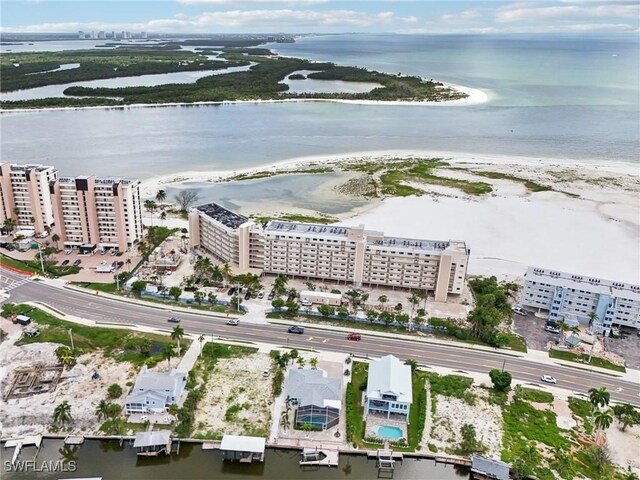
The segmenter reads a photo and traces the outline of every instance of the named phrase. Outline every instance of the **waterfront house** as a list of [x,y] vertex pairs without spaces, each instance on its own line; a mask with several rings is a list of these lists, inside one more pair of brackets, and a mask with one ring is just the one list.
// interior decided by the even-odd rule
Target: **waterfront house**
[[501,461],[475,454],[472,457],[472,466],[471,471],[474,479],[503,480],[509,480],[509,475],[510,469],[509,465]]
[[169,405],[176,403],[180,398],[184,390],[186,383],[186,374],[175,370],[168,372],[149,372],[145,365],[137,378],[134,386],[131,392],[125,399],[125,413],[128,415],[134,413],[163,413]]
[[161,430],[157,431],[149,431],[137,433],[134,442],[133,446],[136,451],[137,455],[144,456],[157,456],[163,452],[168,455],[171,451],[171,431],[167,430]]
[[264,458],[266,439],[261,437],[230,435],[224,435],[221,442],[220,448],[224,460],[238,461],[241,463],[251,463],[254,461],[264,462]]
[[410,408],[412,403],[412,380],[411,367],[404,364],[393,355],[389,355],[369,364],[365,406],[365,414],[381,414],[389,418],[393,415],[401,415],[408,424]]
[[338,378],[327,377],[325,372],[320,369],[290,369],[285,388],[285,393],[297,406],[295,422],[295,426],[300,427],[305,424],[310,424],[317,428],[324,430],[338,424],[342,400],[342,381]]

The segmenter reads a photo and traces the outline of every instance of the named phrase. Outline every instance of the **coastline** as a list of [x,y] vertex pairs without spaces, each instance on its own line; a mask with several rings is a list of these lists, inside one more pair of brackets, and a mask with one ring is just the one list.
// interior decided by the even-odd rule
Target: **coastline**
[[324,102],[379,106],[464,106],[477,105],[488,102],[490,98],[489,94],[482,90],[458,85],[444,83],[444,87],[452,87],[470,96],[462,99],[443,101],[399,101],[359,100],[315,98],[295,98],[262,100],[263,99],[249,100],[219,101],[187,102],[177,102],[150,104],[111,105],[93,106],[59,107],[0,109],[0,114],[35,112],[62,111],[105,109],[117,109],[121,110],[139,108],[160,108],[190,106],[247,104],[309,102]]
[[[493,192],[483,196],[469,196],[456,189],[438,185],[410,184],[426,192],[420,196],[376,198],[343,214],[334,215],[343,226],[364,223],[368,228],[403,237],[465,240],[472,253],[468,272],[472,275],[492,275],[511,280],[521,279],[528,265],[532,265],[639,284],[640,280],[636,266],[640,263],[640,206],[636,200],[640,189],[640,177],[636,163],[618,161],[574,160],[428,151],[377,151],[300,157],[258,167],[221,171],[191,171],[155,177],[142,182],[142,196],[153,196],[161,186],[191,181],[221,183],[237,175],[268,171],[274,173],[308,167],[333,166],[341,162],[384,160],[395,158],[443,157],[455,170],[444,168],[437,174],[445,177],[483,181],[491,184]],[[532,192],[521,183],[506,179],[490,179],[477,174],[497,172],[551,186],[555,190]],[[614,258],[603,253],[612,248],[625,253]],[[287,213],[314,214],[292,206]],[[269,204],[260,203],[263,214],[272,214]],[[253,212],[259,206],[251,206]]]

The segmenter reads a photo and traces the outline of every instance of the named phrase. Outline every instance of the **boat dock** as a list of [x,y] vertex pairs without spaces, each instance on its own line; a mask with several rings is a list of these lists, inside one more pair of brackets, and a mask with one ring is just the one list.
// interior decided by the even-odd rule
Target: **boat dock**
[[468,459],[458,457],[440,456],[436,456],[435,459],[436,463],[441,463],[466,466],[471,466],[472,462]]
[[316,448],[305,448],[301,454],[301,459],[299,463],[300,466],[320,466],[337,467],[339,463],[339,452],[336,450],[330,450],[324,449],[320,450]]
[[14,453],[12,459],[12,464],[15,463],[23,447],[26,446],[35,445],[37,448],[36,454],[34,456],[34,460],[38,453],[42,442],[42,435],[34,435],[32,436],[27,436],[23,438],[19,439],[11,439],[6,441],[4,447],[7,448],[15,448]]

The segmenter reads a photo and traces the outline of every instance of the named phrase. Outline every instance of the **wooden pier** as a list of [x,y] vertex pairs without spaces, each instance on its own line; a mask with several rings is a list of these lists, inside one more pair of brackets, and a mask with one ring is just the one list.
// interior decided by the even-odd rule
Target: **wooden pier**
[[77,436],[67,435],[64,440],[64,444],[67,445],[80,445],[84,443],[84,436]]
[[11,439],[6,441],[4,447],[7,448],[15,448],[11,463],[14,465],[23,447],[26,446],[35,445],[37,448],[36,455],[34,456],[34,460],[38,453],[41,445],[42,439],[42,435],[34,435],[30,436],[25,436],[24,438],[16,439]]

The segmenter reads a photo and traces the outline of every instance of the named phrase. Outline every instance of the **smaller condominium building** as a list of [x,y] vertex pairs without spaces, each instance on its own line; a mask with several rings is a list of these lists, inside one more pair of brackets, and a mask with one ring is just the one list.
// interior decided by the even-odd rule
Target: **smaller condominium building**
[[114,177],[77,176],[79,177],[62,177],[50,183],[49,190],[52,201],[56,222],[54,230],[60,237],[61,244],[71,248],[87,244],[94,245],[102,249],[116,249],[123,251],[134,245],[141,239],[143,234],[142,215],[140,197],[140,184],[138,180]]
[[522,305],[548,311],[550,321],[564,321],[575,324],[579,323],[589,325],[594,333],[609,334],[612,326],[626,326],[640,329],[640,285],[612,281],[533,267],[529,267],[525,276],[525,283],[521,300]]
[[54,224],[53,210],[48,188],[50,182],[57,178],[57,172],[54,167],[34,164],[21,165],[2,163],[0,167],[0,223],[4,223],[9,217],[15,221],[18,228],[23,227],[33,228],[37,233],[41,233]]
[[220,260],[234,265],[242,271],[257,270],[262,272],[311,279],[326,279],[356,286],[375,285],[434,291],[436,301],[446,301],[448,293],[459,294],[463,291],[469,256],[469,251],[463,241],[436,241],[387,236],[382,232],[366,230],[363,225],[356,227],[345,227],[273,220],[264,227],[213,203],[192,208],[189,217],[191,247],[202,247]]

